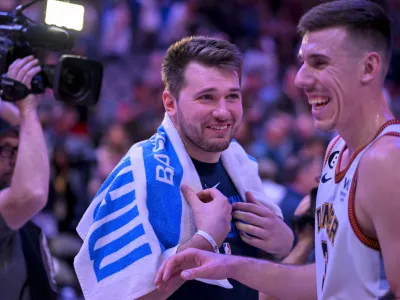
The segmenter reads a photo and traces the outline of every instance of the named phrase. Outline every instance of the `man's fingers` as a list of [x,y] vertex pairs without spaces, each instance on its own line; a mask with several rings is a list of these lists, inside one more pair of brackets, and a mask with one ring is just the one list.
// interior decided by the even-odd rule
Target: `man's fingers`
[[208,190],[204,190],[197,193],[198,198],[204,203],[207,203],[212,201],[213,199],[211,195]]
[[271,210],[265,206],[251,203],[240,202],[236,202],[232,204],[232,206],[234,211],[238,210],[247,212],[252,213],[258,216],[263,217],[271,217],[275,215],[272,210]]
[[224,197],[224,195],[216,188],[208,188],[210,189],[206,189],[198,193],[202,195],[202,197],[213,199],[212,200],[218,197]]
[[178,256],[175,256],[168,260],[165,266],[162,279],[164,282],[168,281],[172,276],[178,265],[180,265],[179,258]]
[[244,232],[250,235],[263,239],[265,238],[265,235],[264,230],[259,227],[248,224],[247,224],[240,222],[236,222],[236,227],[239,231]]
[[169,280],[175,273],[178,277],[179,273],[185,268],[182,266],[195,266],[195,253],[192,252],[193,249],[188,249],[184,251],[177,254],[176,254],[167,260],[164,267],[163,272],[164,273],[162,279],[164,282]]
[[247,244],[254,247],[259,248],[257,249],[262,249],[262,240],[254,237],[252,237],[243,232],[241,232],[240,235],[241,240]]
[[9,67],[7,75],[10,78],[15,78],[18,72],[18,71],[19,70],[14,67],[22,60],[20,59],[16,59]]
[[24,77],[21,81],[24,84],[30,89],[31,89],[31,84],[33,77],[41,71],[41,67],[39,66],[36,67],[30,70],[26,73]]
[[17,76],[22,67],[29,62],[34,60],[34,58],[33,56],[29,56],[22,59],[16,60],[9,68],[8,74],[7,74],[9,78],[16,79],[17,81]]
[[255,214],[237,210],[232,213],[233,218],[238,219],[236,220],[242,221],[249,224],[254,225],[258,227],[263,227],[265,222],[264,223],[264,218],[256,215]]
[[199,200],[199,199],[196,194],[190,187],[186,185],[182,185],[181,187],[181,191],[186,201],[191,205],[194,201]]
[[249,203],[257,204],[258,205],[263,205],[257,200],[256,199],[252,193],[248,191],[248,192],[245,193],[246,198],[246,202]]
[[186,185],[182,185],[181,187],[181,191],[184,197],[189,204],[191,204],[195,201],[201,200],[202,202],[206,203],[210,202],[218,197],[222,197],[227,199],[220,191],[215,188],[206,189],[196,194],[190,187]]
[[37,59],[33,59],[35,60],[32,60],[27,63],[21,68],[20,69],[15,79],[21,82],[23,82],[23,79],[30,70],[35,67],[39,64],[39,60]]
[[161,284],[162,284],[163,280],[162,280],[163,278],[165,267],[167,263],[167,261],[164,261],[161,265],[158,271],[157,272],[156,277],[154,283],[157,286]]

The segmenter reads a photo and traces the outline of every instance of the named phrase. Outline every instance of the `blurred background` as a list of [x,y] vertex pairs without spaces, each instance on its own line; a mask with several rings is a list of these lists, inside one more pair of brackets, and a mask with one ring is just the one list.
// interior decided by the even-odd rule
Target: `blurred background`
[[[163,58],[168,46],[175,41],[189,35],[207,35],[226,39],[238,45],[244,54],[243,95],[244,117],[236,138],[250,154],[259,161],[261,175],[268,195],[281,206],[288,223],[301,199],[317,185],[326,145],[334,134],[324,134],[314,128],[309,106],[302,93],[293,85],[298,66],[296,57],[300,40],[296,32],[296,25],[301,15],[313,6],[326,1],[314,0],[82,0],[74,2],[85,6],[85,18],[84,29],[79,34],[74,53],[102,61],[105,70],[100,101],[95,108],[69,106],[54,100],[50,90],[46,93],[40,107],[40,116],[45,131],[52,167],[50,194],[47,206],[35,219],[48,236],[51,250],[55,258],[56,280],[61,288],[60,299],[78,299],[80,295],[79,287],[72,268],[73,258],[81,245],[75,229],[92,198],[106,177],[133,143],[150,137],[158,127],[164,115],[161,97],[163,89],[160,72]],[[377,1],[388,11],[394,23],[394,54],[385,90],[388,102],[398,119],[400,115],[400,0]],[[44,18],[44,3],[38,3],[26,10],[24,14],[41,23]],[[0,11],[11,11],[19,4],[29,2],[18,0],[0,0]],[[56,63],[58,53],[45,53],[45,63]]]

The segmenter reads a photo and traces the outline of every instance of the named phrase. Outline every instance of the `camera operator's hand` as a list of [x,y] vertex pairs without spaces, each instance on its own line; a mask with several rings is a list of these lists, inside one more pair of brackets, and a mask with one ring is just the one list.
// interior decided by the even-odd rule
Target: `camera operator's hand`
[[190,187],[186,186],[182,186],[181,190],[184,197],[192,209],[195,222],[197,229],[204,231],[211,235],[218,245],[220,247],[231,229],[230,223],[232,218],[232,208],[227,198],[219,191],[215,188],[207,189],[202,191],[196,195]]
[[[22,83],[31,89],[31,84],[33,77],[41,71],[39,64],[39,60],[33,56],[29,56],[22,59],[18,59],[13,62],[10,66],[8,70],[7,76],[12,79],[16,80]],[[16,101],[16,105],[20,108],[20,110],[26,107],[31,107],[36,108],[38,101],[38,97],[32,94],[30,94],[24,99],[20,101]]]

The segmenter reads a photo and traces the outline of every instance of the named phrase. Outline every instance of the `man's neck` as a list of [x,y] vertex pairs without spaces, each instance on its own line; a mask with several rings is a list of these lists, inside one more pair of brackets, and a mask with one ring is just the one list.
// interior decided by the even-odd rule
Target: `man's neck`
[[184,138],[182,138],[183,143],[187,152],[190,157],[198,161],[206,163],[217,163],[219,160],[221,156],[221,152],[208,152],[203,150],[197,146],[195,145],[190,141]]
[[362,106],[355,116],[348,121],[348,124],[344,124],[343,128],[338,128],[338,133],[345,141],[350,155],[371,141],[380,128],[389,120],[394,119],[394,117],[385,102],[379,99],[375,99],[376,101],[374,104],[366,103]]
[[200,149],[196,147],[194,147],[185,143],[185,147],[187,152],[190,157],[198,161],[205,163],[217,163],[219,160],[221,156],[221,152],[207,152]]

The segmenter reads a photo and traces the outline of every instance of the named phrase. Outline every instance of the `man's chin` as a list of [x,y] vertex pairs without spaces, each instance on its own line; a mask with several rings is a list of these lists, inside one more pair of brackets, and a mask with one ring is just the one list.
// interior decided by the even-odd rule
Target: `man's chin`
[[205,145],[203,145],[202,149],[205,151],[214,153],[216,152],[220,152],[224,151],[229,147],[231,140],[217,141],[216,142],[214,138],[213,140],[209,140],[207,144]]

